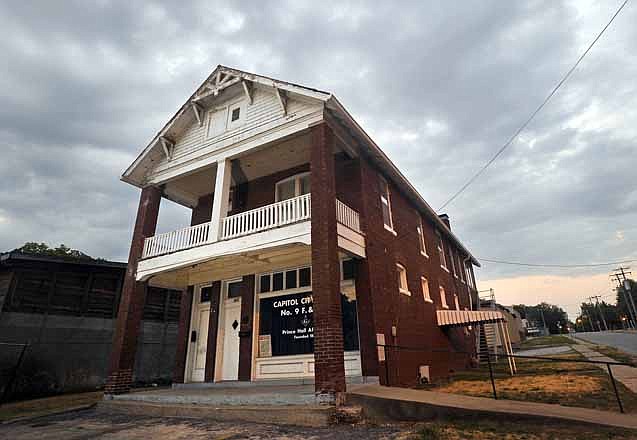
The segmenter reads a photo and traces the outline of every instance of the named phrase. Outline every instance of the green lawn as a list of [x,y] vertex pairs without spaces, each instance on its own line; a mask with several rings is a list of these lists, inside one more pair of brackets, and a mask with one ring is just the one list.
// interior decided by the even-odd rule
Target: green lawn
[[619,362],[629,363],[637,366],[637,356],[630,354],[613,347],[602,345],[598,345],[590,347],[594,350]]
[[444,420],[417,424],[397,437],[400,440],[462,440],[466,439],[489,440],[503,439],[510,440],[547,440],[552,439],[587,440],[606,440],[610,439],[625,440],[637,438],[637,432],[623,429],[552,422],[533,423],[528,421],[500,420],[486,418],[472,418],[464,420]]
[[[495,366],[494,373],[498,398],[547,403],[614,411],[618,411],[617,401],[610,380],[605,372],[591,364],[567,362],[568,359],[584,359],[578,352],[552,356],[564,360],[563,362],[553,362],[541,360],[517,359],[518,373],[512,377],[509,373],[508,362],[500,360]],[[432,386],[433,390],[482,397],[492,397],[492,389],[488,369],[483,366],[481,368],[455,373],[449,382]],[[617,385],[625,411],[637,413],[637,395],[617,381]]]

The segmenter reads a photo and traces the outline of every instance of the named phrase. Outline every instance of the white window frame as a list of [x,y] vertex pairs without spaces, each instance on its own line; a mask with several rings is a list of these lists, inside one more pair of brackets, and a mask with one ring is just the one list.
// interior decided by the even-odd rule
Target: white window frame
[[[245,101],[239,101],[228,105],[227,119],[226,126],[226,130],[231,130],[239,127],[245,123],[246,103]],[[239,115],[239,119],[232,121],[232,114],[235,109],[239,109],[240,114]]]
[[[387,181],[384,177],[380,176],[380,183],[386,191],[385,195],[381,192],[380,196],[380,200],[382,205],[386,205],[389,213],[389,225],[385,223],[384,216],[383,221],[385,229],[391,232],[396,235],[393,225],[393,215],[391,205],[391,196],[389,186]],[[382,217],[382,211],[381,214]]]
[[292,180],[294,180],[294,193],[295,193],[294,197],[298,197],[301,195],[300,192],[301,189],[300,182],[302,178],[311,174],[310,172],[303,172],[286,178],[279,181],[275,184],[275,202],[281,201],[279,197],[279,186]]
[[433,299],[431,297],[429,288],[429,284],[427,278],[423,276],[422,278],[421,276],[421,287],[423,294],[424,301],[429,303],[433,303]]
[[453,276],[456,278],[458,278],[457,272],[456,270],[455,255],[454,251],[452,247],[449,247],[450,257],[452,269]]
[[438,251],[440,258],[440,265],[445,271],[449,272],[449,269],[447,267],[446,257],[444,249],[444,243],[442,237],[442,235],[437,231],[436,233],[438,241],[437,246]]
[[407,272],[405,267],[401,263],[396,263],[396,267],[398,276],[399,286],[399,292],[406,295],[411,296],[411,292],[410,292],[408,287]]
[[419,222],[419,226],[417,227],[417,231],[419,238],[420,254],[428,258],[429,257],[427,253],[425,237],[424,236],[424,231],[422,223],[422,219],[420,217]]
[[446,293],[444,287],[441,285],[439,285],[439,293],[440,297],[441,305],[443,309],[449,309],[446,298]]
[[454,300],[455,310],[460,310],[459,299],[459,297],[457,293],[455,293],[453,294]]
[[462,283],[465,284],[465,279],[464,266],[462,258],[461,257],[459,253],[458,255],[458,260],[459,276]]

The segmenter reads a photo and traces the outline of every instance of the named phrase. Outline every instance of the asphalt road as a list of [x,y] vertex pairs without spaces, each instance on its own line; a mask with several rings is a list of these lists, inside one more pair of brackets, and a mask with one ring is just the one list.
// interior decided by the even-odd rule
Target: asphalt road
[[626,352],[637,355],[637,332],[612,332],[578,332],[576,336],[587,341],[598,344],[611,346]]

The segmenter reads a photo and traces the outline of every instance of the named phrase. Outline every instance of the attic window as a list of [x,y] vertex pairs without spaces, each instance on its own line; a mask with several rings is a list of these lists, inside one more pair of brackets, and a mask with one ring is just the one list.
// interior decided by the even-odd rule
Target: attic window
[[240,116],[240,112],[241,108],[239,107],[232,109],[231,119],[231,123],[232,122],[239,120]]

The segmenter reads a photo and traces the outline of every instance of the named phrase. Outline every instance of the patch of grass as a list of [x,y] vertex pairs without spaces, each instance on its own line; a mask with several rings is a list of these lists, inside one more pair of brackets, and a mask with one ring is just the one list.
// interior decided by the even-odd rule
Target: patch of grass
[[637,356],[632,355],[613,347],[602,345],[597,345],[590,348],[594,350],[619,362],[629,363],[637,366]]
[[[510,376],[508,368],[508,362],[500,360],[494,367],[494,375],[498,397],[504,399],[547,403],[614,411],[619,411],[612,384],[604,371],[590,364],[584,363],[566,362],[570,359],[583,359],[580,354],[566,354],[552,357],[565,360],[560,362],[526,359],[518,359],[516,363],[518,371],[516,375]],[[488,369],[483,366],[474,370],[464,371],[454,375],[448,383],[435,386],[436,391],[480,397],[493,397]],[[617,381],[618,390],[626,412],[637,412],[637,395]]]
[[635,431],[614,428],[569,424],[554,422],[535,423],[527,421],[511,421],[480,418],[472,418],[461,420],[444,420],[414,425],[412,429],[406,431],[396,438],[402,440],[422,440],[426,439],[445,440],[475,439],[480,440],[493,440],[497,439],[518,440],[537,440],[560,439],[587,440],[604,440],[613,439],[620,440],[635,439],[637,435]]
[[96,392],[91,392],[67,394],[51,397],[8,403],[0,406],[0,421],[4,421],[22,417],[29,417],[49,414],[53,412],[96,403],[102,399],[103,393],[101,390]]
[[574,341],[569,337],[561,335],[551,335],[549,336],[545,336],[529,338],[520,344],[520,349],[527,349],[543,347],[559,346],[576,344],[577,342]]

